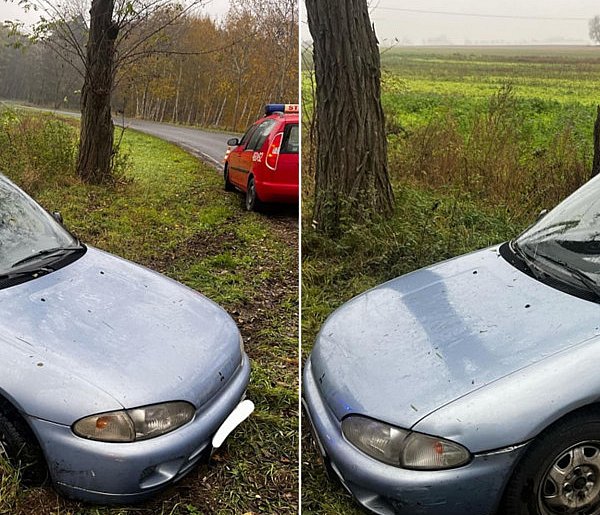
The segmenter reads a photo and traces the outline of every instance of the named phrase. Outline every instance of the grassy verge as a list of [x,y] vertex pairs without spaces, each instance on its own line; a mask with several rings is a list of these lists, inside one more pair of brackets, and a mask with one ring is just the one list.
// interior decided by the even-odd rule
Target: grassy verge
[[[38,201],[48,209],[61,211],[67,226],[85,242],[158,270],[204,293],[227,309],[239,324],[253,367],[248,395],[258,405],[255,414],[231,436],[209,466],[200,466],[182,481],[147,504],[134,507],[108,508],[87,506],[60,498],[50,488],[16,489],[10,474],[0,473],[0,513],[81,515],[154,514],[177,515],[257,513],[297,513],[297,422],[297,231],[290,215],[267,216],[244,213],[240,196],[222,192],[220,176],[177,147],[152,137],[128,130],[123,142],[121,159],[127,161],[118,183],[110,188],[84,185],[75,178],[69,158],[64,159],[63,169],[51,168],[40,181],[34,166],[26,175],[16,169],[3,171],[20,183],[28,182]],[[47,119],[57,123],[54,117],[23,115],[33,126]]]

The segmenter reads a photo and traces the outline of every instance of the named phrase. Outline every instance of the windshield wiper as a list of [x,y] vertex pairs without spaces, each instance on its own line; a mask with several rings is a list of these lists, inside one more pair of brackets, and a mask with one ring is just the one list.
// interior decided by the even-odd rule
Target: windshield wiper
[[20,270],[4,272],[0,272],[0,281],[18,279],[24,277],[30,276],[36,279],[38,276],[45,275],[54,271],[54,268],[43,266],[45,267],[28,267]]
[[544,259],[558,266],[568,272],[573,277],[577,279],[592,293],[600,299],[600,285],[591,276],[577,268],[561,260],[542,254],[538,254]]
[[81,245],[76,246],[64,247],[58,247],[42,250],[24,258],[12,264],[10,268],[15,268],[28,262],[37,260],[41,258],[52,257],[61,257],[65,255],[69,254],[73,252],[81,251],[85,248]]
[[[594,279],[584,272],[563,261],[552,257],[545,254],[537,253],[542,259],[560,267],[578,280],[589,291],[600,299],[600,285]],[[512,249],[525,263],[534,276],[539,279],[543,276],[553,276],[533,261],[532,257],[514,240],[511,243]]]
[[509,243],[511,248],[519,257],[525,264],[532,274],[538,279],[547,274],[537,265],[532,257],[520,246],[516,240],[513,240]]

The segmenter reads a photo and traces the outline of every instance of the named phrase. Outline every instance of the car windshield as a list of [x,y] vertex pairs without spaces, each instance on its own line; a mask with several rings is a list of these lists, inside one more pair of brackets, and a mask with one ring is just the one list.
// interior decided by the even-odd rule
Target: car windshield
[[0,274],[9,273],[16,263],[40,253],[53,249],[73,247],[78,246],[79,242],[51,216],[29,197],[4,177],[0,174]]
[[600,176],[588,182],[515,240],[515,246],[527,259],[547,272],[557,271],[561,274],[570,276],[578,282],[586,285],[588,289],[593,289],[594,284],[600,284]]

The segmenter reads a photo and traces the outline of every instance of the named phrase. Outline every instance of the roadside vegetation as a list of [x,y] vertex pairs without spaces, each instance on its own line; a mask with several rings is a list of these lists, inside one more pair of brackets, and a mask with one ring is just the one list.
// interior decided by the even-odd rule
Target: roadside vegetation
[[239,324],[253,368],[248,395],[256,404],[256,411],[214,456],[211,464],[198,466],[190,475],[145,505],[116,508],[92,507],[60,498],[50,487],[26,488],[19,485],[18,474],[0,461],[0,514],[121,515],[197,515],[202,514],[297,513],[298,479],[297,454],[298,439],[297,354],[297,228],[293,214],[273,212],[269,217],[244,211],[241,197],[223,192],[220,175],[175,146],[152,137],[127,130],[117,156],[117,172],[113,185],[94,186],[83,184],[75,175],[75,156],[77,145],[77,122],[50,115],[11,110],[0,111],[0,170],[28,191],[49,211],[60,211],[68,228],[87,243],[155,269],[197,290],[223,306]]
[[[429,264],[513,238],[536,218],[541,209],[551,208],[589,178],[592,164],[592,137],[600,76],[600,55],[588,49],[558,48],[487,48],[417,48],[388,50],[382,57],[383,68],[382,101],[386,115],[389,167],[395,198],[395,211],[391,218],[366,225],[348,224],[341,238],[334,240],[321,235],[311,227],[314,169],[311,132],[312,81],[309,72],[303,76],[304,123],[303,146],[302,324],[303,362],[310,352],[319,327],[333,310],[354,296],[382,282]],[[351,514],[362,513],[340,485],[327,480],[307,429],[307,421],[303,419],[302,504],[304,513]]]

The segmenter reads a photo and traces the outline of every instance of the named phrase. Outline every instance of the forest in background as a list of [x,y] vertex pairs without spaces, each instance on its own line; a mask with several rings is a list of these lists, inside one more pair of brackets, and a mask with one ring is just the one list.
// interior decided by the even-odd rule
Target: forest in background
[[[249,0],[240,4],[234,4],[221,22],[206,15],[187,13],[159,34],[152,35],[168,12],[157,12],[134,29],[148,36],[147,42],[119,70],[113,98],[114,109],[127,115],[163,122],[182,123],[241,131],[260,115],[265,104],[271,102],[297,103],[298,99],[298,37],[297,0]],[[79,109],[81,87],[83,82],[81,67],[58,38],[49,37],[43,42],[32,41],[22,27],[0,26],[0,97],[58,109]],[[87,23],[82,15],[74,15],[69,22],[71,30],[82,43],[87,36]],[[174,3],[169,9],[182,8]]]

